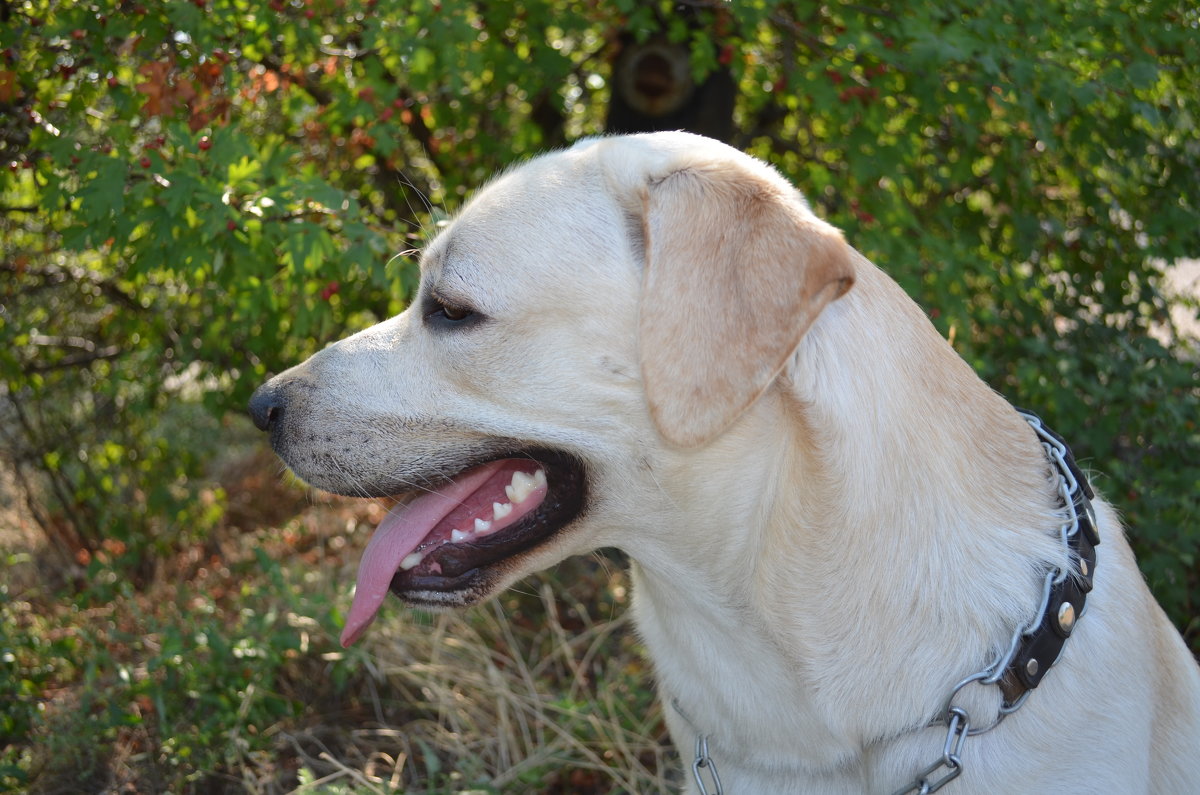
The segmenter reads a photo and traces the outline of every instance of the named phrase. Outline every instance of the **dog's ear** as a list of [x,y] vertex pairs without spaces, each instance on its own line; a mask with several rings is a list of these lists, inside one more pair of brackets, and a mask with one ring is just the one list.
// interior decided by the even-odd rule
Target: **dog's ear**
[[643,194],[646,267],[639,311],[639,350],[641,370],[652,417],[662,435],[673,444],[690,447],[704,444],[724,430],[769,387],[823,307],[849,290],[855,278],[850,250],[838,230],[814,217],[792,190],[734,163],[707,163],[678,170],[651,183]]

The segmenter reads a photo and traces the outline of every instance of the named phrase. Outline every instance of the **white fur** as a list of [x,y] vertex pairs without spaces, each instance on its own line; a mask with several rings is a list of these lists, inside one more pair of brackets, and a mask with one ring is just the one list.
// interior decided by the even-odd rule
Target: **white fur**
[[[506,578],[502,586],[566,556],[609,545],[623,549],[633,561],[635,619],[655,666],[667,708],[670,731],[688,764],[698,731],[706,734],[727,793],[892,793],[941,756],[944,730],[925,728],[956,681],[984,667],[1038,606],[1042,571],[1070,563],[1054,532],[1059,517],[1045,458],[1023,419],[972,374],[892,280],[847,248],[854,286],[820,311],[771,387],[713,438],[682,448],[647,406],[637,324],[656,306],[641,305],[648,187],[681,170],[720,164],[775,192],[820,230],[803,200],[767,166],[714,142],[680,133],[592,140],[514,169],[483,189],[423,255],[423,286],[488,317],[476,328],[445,334],[423,322],[419,306],[329,348],[275,382],[289,390],[290,425],[278,447],[296,473],[317,485],[348,493],[386,478],[413,480],[432,469],[453,471],[457,455],[488,436],[512,438],[571,451],[589,464],[591,501],[588,513]],[[1061,659],[1021,710],[988,734],[966,740],[963,773],[947,793],[1200,793],[1200,671],[1144,584],[1112,510],[1098,500],[1101,535],[1094,591]],[[991,722],[999,695],[974,686],[962,695],[975,724]],[[748,355],[753,340],[729,340],[734,355]],[[736,234],[743,219],[731,216],[722,234]],[[703,261],[700,247],[679,256]]]

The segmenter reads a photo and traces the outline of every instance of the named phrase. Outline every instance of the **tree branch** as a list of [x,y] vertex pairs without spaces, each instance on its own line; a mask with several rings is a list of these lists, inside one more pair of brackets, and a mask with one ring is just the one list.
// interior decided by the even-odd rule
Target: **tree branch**
[[121,356],[124,351],[117,346],[108,346],[91,352],[81,353],[65,357],[59,361],[40,364],[33,364],[22,367],[22,371],[26,374],[42,373],[71,368],[85,366],[98,361],[113,359]]
[[110,298],[132,309],[143,310],[144,308],[136,298],[125,291],[111,279],[99,273],[79,267],[49,265],[45,266],[18,265],[10,262],[0,262],[0,271],[6,271],[18,275],[28,275],[43,279],[49,284],[55,286],[70,282],[86,282],[97,286]]

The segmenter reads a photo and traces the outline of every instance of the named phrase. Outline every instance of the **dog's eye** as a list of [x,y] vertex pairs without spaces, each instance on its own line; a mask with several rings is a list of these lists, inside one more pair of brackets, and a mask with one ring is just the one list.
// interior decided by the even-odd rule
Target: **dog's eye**
[[424,315],[426,320],[446,324],[458,324],[471,319],[476,316],[475,312],[465,307],[449,303],[435,296],[430,296],[427,302]]
[[460,321],[465,319],[472,314],[469,310],[448,305],[442,305],[440,312],[442,316],[451,321]]

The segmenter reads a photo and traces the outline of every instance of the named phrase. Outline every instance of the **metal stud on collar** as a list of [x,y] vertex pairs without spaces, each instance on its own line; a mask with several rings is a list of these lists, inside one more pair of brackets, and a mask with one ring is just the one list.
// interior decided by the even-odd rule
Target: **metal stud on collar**
[[1057,624],[1061,632],[1069,635],[1073,628],[1076,619],[1076,615],[1074,607],[1070,602],[1064,602],[1059,609],[1056,618]]

